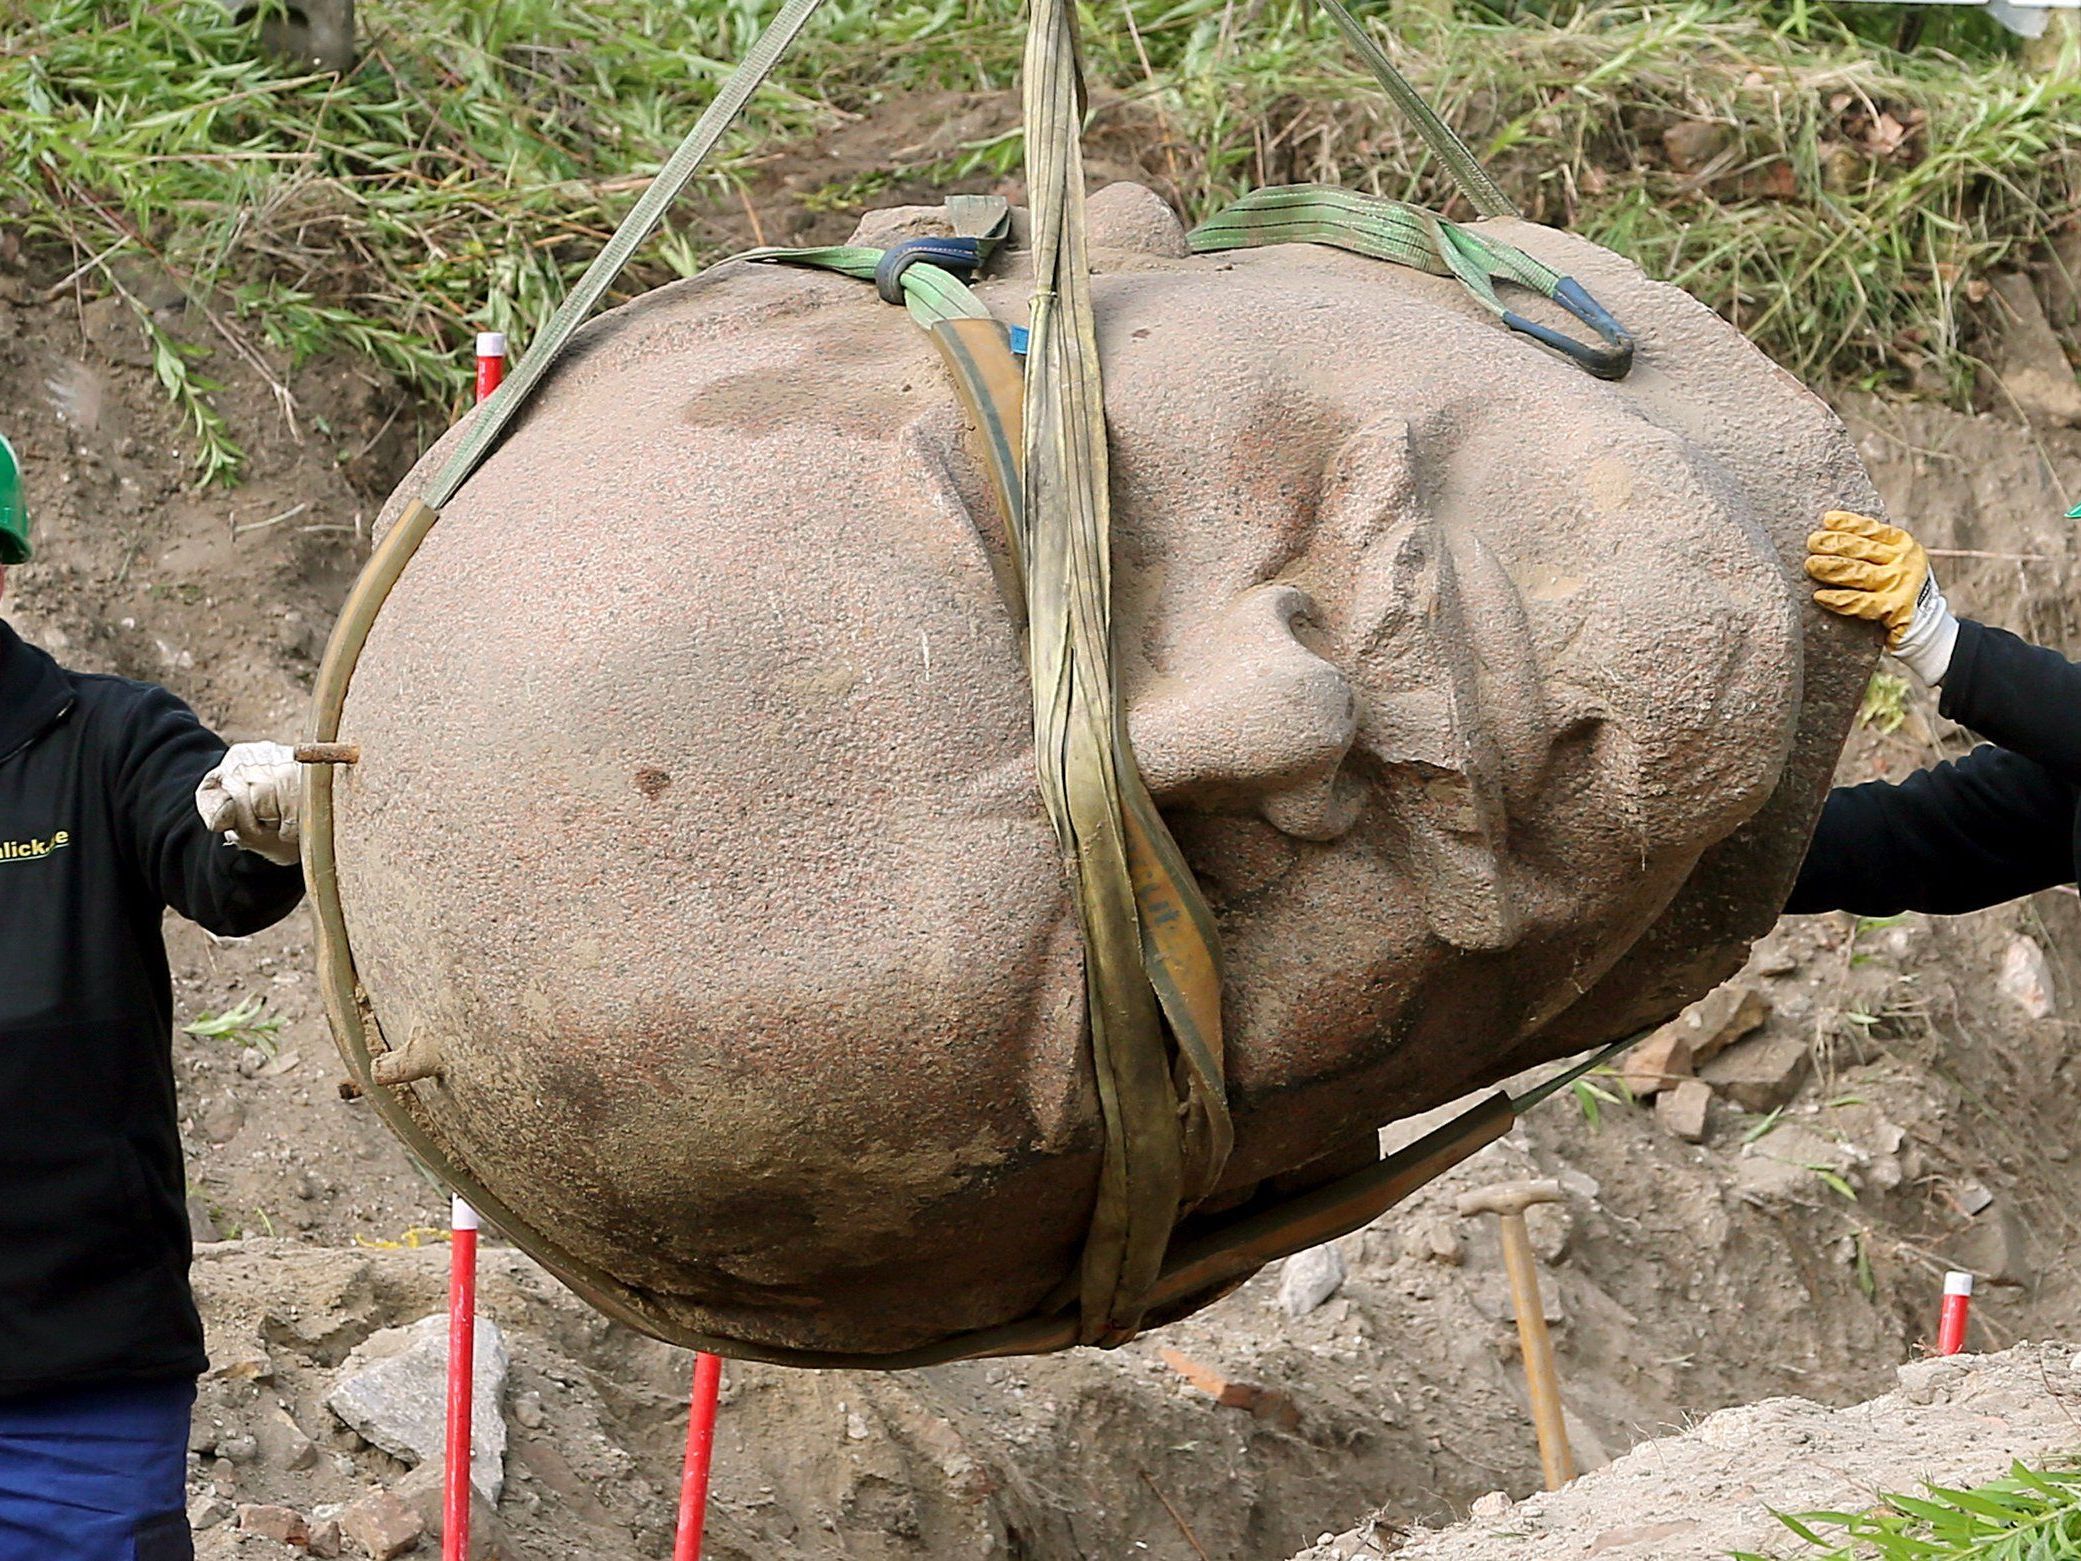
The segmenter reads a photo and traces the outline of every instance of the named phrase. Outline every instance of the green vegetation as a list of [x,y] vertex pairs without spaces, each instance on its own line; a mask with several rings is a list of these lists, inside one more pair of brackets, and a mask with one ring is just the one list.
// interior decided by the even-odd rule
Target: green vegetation
[[1905,677],[1883,671],[1874,671],[1862,698],[1857,716],[1858,723],[1884,734],[1895,733],[1906,722],[1911,685]]
[[[423,393],[460,405],[469,329],[506,328],[524,343],[749,42],[769,7],[745,0],[662,7],[649,0],[362,0],[363,60],[345,81],[256,61],[250,34],[210,0],[0,0],[0,217],[47,246],[67,288],[129,298],[163,384],[193,424],[202,478],[235,476],[240,455],[211,398],[210,357],[268,346],[292,360],[330,349],[374,360]],[[1913,52],[1893,48],[1901,8],[1742,0],[1428,0],[1396,6],[1392,51],[1535,217],[1576,228],[1690,289],[1807,377],[1967,379],[1959,308],[1985,273],[2035,246],[2065,214],[2081,135],[2081,73],[2032,74],[1979,18],[1933,20]],[[1014,89],[1020,45],[1015,0],[832,0],[625,286],[632,291],[699,268],[737,241],[715,216],[787,201],[810,210],[841,210],[892,183],[993,179],[1017,168]],[[1097,0],[1083,8],[1096,137],[1198,213],[1252,184],[1318,177],[1438,204],[1450,193],[1308,0]],[[888,170],[841,169],[824,189],[774,189],[773,153],[866,115],[903,115],[911,91],[1003,94],[973,139]],[[163,265],[192,299],[171,319],[148,308],[134,279]],[[917,144],[948,116],[940,108],[908,114]]]
[[[1780,1522],[1812,1548],[1799,1553],[1797,1561],[2053,1561],[2081,1554],[2081,1468],[2033,1470],[2018,1462],[2006,1478],[1963,1490],[1925,1484],[1922,1497],[1886,1494],[1872,1511],[1857,1514],[1830,1512],[1777,1515]],[[1735,1552],[1733,1561],[1773,1561],[1750,1552]],[[1841,1535],[1840,1543],[1823,1531]]]
[[201,1039],[225,1041],[240,1048],[255,1047],[271,1058],[277,1054],[282,1021],[280,1017],[266,1012],[264,1003],[257,998],[249,997],[219,1014],[203,1014],[183,1027],[183,1032]]

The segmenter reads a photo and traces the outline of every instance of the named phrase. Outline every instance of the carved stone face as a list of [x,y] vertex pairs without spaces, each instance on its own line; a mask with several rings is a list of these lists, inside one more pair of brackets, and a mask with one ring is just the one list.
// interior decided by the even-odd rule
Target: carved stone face
[[[389,1043],[438,1035],[444,1077],[409,1087],[413,1120],[508,1206],[518,1237],[587,1290],[667,1336],[702,1330],[760,1344],[885,1351],[1022,1315],[1075,1261],[1099,1152],[1076,927],[1035,785],[1021,645],[991,567],[1003,533],[936,356],[914,326],[857,282],[735,266],[654,294],[594,325],[499,452],[449,507],[387,603],[356,673],[341,730],[365,755],[338,783],[341,890],[362,983]],[[1717,980],[1781,904],[1871,651],[1802,606],[1796,549],[1814,513],[1875,500],[1833,416],[1694,302],[1580,241],[1526,226],[1506,236],[1584,280],[1643,341],[1633,378],[1607,386],[1505,332],[1446,283],[1315,248],[1186,261],[1132,189],[1093,201],[1114,491],[1115,636],[1138,760],[1221,921],[1236,1149],[1226,1186],[1241,1190],[1513,1069],[1629,1032]],[[1024,290],[1012,277],[979,289],[1003,318],[1019,318]]]

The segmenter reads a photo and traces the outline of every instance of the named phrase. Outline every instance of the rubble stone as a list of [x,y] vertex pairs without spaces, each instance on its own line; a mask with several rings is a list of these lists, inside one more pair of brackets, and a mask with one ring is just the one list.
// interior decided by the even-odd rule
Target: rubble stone
[[241,1532],[251,1533],[285,1544],[302,1546],[308,1538],[308,1528],[302,1515],[289,1507],[267,1504],[242,1504],[237,1508],[238,1526]]
[[1646,1100],[1694,1075],[1692,1047],[1681,1019],[1664,1026],[1623,1056],[1619,1064],[1620,1080],[1635,1098]]
[[2011,939],[2005,950],[1998,981],[2001,990],[2032,1020],[2048,1019],[2057,1007],[2050,969],[2043,951],[2033,939],[2020,934]]
[[[444,1414],[448,1319],[436,1312],[407,1327],[380,1330],[355,1349],[326,1402],[337,1416],[372,1443],[411,1465],[439,1461],[445,1438]],[[473,1360],[472,1483],[495,1504],[503,1487],[507,1432],[502,1405],[509,1364],[508,1350],[496,1322],[478,1319]]]
[[1228,1407],[1247,1408],[1253,1400],[1257,1390],[1254,1385],[1229,1377],[1222,1371],[1169,1346],[1160,1347],[1159,1355],[1163,1362],[1193,1386],[1216,1402]]
[[201,1532],[220,1524],[233,1516],[234,1510],[231,1505],[213,1492],[205,1492],[194,1497],[189,1501],[186,1511],[189,1528],[193,1532]]
[[323,1364],[336,1364],[345,1356],[351,1344],[368,1336],[378,1311],[372,1270],[366,1258],[350,1257],[329,1265],[310,1293],[272,1308],[262,1322],[262,1334],[269,1342],[312,1355]]
[[1700,1070],[1716,1056],[1760,1027],[1771,1016],[1771,1001],[1759,988],[1732,982],[1713,991],[1684,1011],[1672,1024],[1689,1040],[1693,1067]]
[[1805,1038],[1795,1035],[1767,1035],[1743,1042],[1717,1056],[1700,1070],[1702,1078],[1716,1091],[1750,1112],[1768,1112],[1789,1103],[1812,1072],[1812,1055]]
[[1535,1256],[1542,1264],[1551,1266],[1559,1263],[1565,1255],[1571,1242],[1575,1226],[1574,1214],[1566,1201],[1537,1204],[1525,1210],[1524,1215],[1528,1238]]
[[317,1463],[319,1455],[316,1446],[286,1410],[276,1407],[259,1417],[253,1431],[262,1457],[271,1465],[294,1471],[308,1470]]
[[2025,1286],[2034,1278],[2034,1263],[2026,1229],[2013,1206],[2004,1200],[1974,1220],[1971,1226],[1948,1247],[1955,1267],[1968,1270],[1989,1284]]
[[343,1538],[341,1525],[337,1517],[311,1521],[306,1547],[311,1555],[323,1558],[337,1558],[342,1552]]
[[[419,1514],[427,1541],[440,1541],[444,1538],[445,1510],[445,1476],[442,1464],[437,1459],[421,1465],[391,1487],[398,1498]],[[472,1489],[469,1537],[472,1561],[501,1561],[510,1555],[510,1546],[496,1510],[480,1490]]]
[[1290,1256],[1283,1262],[1278,1291],[1279,1304],[1289,1318],[1298,1319],[1314,1311],[1341,1287],[1346,1277],[1346,1264],[1336,1244],[1333,1240]]
[[1656,1102],[1657,1120],[1676,1138],[1689,1143],[1702,1143],[1706,1137],[1709,1109],[1713,1096],[1712,1087],[1703,1081],[1694,1078],[1685,1080],[1660,1095]]
[[1784,976],[1798,969],[1798,959],[1788,948],[1776,943],[1767,941],[1758,946],[1752,958],[1751,967],[1756,974],[1767,977]]
[[1464,1251],[1458,1231],[1450,1221],[1434,1215],[1414,1219],[1404,1233],[1403,1252],[1412,1259],[1458,1266],[1464,1262]]
[[1225,1372],[1165,1345],[1159,1349],[1160,1359],[1195,1387],[1222,1406],[1246,1410],[1255,1417],[1289,1432],[1297,1431],[1300,1421],[1299,1410],[1290,1397],[1283,1392],[1229,1376]]
[[415,1549],[424,1533],[424,1523],[419,1513],[388,1490],[376,1490],[347,1507],[338,1521],[344,1536],[367,1552],[373,1561],[390,1561]]

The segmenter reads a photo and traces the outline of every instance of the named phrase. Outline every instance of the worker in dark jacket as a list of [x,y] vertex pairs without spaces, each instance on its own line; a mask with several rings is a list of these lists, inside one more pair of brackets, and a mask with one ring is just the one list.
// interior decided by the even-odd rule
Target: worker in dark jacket
[[[188,1561],[193,1552],[185,1517],[188,1420],[206,1355],[187,1276],[191,1253],[171,1056],[172,997],[161,923],[167,906],[221,935],[250,935],[287,915],[303,892],[296,860],[296,767],[288,750],[266,743],[228,749],[173,695],[143,683],[67,671],[0,621],[0,1561]],[[0,582],[31,553],[14,454],[0,439]]]
[[2075,881],[2081,846],[2081,666],[1999,629],[1954,617],[1936,584],[1925,551],[1904,530],[1862,516],[1832,511],[1809,540],[1808,574],[1822,586],[1815,598],[1826,609],[1885,625],[1889,652],[1926,684],[1941,687],[1940,713],[1989,741],[1960,759],[1940,763],[1896,783],[1876,782],[1836,789],[1828,798],[1787,911],[1846,910],[1869,917],[1910,911],[1955,915]]

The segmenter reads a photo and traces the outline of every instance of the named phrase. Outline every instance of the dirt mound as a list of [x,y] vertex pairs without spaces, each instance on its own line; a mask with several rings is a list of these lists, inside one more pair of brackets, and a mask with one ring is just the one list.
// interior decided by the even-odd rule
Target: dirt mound
[[1486,1498],[1481,1515],[1443,1531],[1412,1533],[1396,1544],[1374,1523],[1313,1546],[1294,1561],[1355,1561],[1392,1554],[1407,1561],[1530,1561],[1607,1555],[1669,1561],[1721,1561],[1733,1550],[1795,1550],[1800,1544],[1772,1513],[1867,1510],[1885,1493],[1919,1481],[1969,1487],[2006,1474],[2012,1461],[2039,1462],[2072,1454],[2081,1399],[2081,1357],[2068,1345],[2020,1346],[2003,1354],[1914,1361],[1899,1367],[1894,1392],[1838,1411],[1800,1398],[1777,1398],[1716,1413],[1682,1435],[1642,1443],[1618,1461],[1554,1493],[1542,1492],[1519,1502]]

